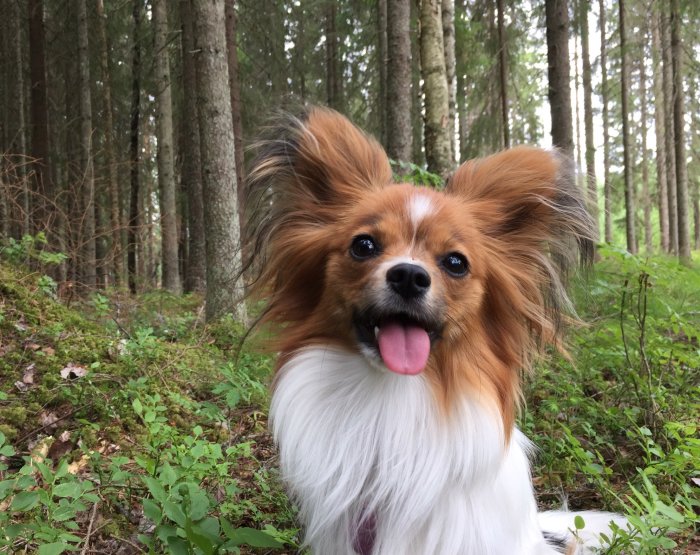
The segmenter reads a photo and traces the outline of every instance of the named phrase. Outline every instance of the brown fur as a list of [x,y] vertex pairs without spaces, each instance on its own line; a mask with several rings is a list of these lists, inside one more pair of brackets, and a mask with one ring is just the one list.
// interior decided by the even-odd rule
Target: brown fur
[[[523,146],[460,166],[444,192],[403,184],[394,186],[388,160],[380,145],[332,110],[313,108],[302,119],[291,119],[274,129],[272,138],[262,143],[248,183],[248,209],[255,224],[249,238],[258,274],[253,290],[267,305],[262,321],[285,328],[274,345],[285,360],[294,350],[309,344],[330,343],[357,350],[350,315],[364,302],[374,269],[385,256],[399,256],[408,251],[428,268],[445,322],[441,339],[434,344],[425,372],[434,385],[436,397],[448,415],[454,400],[466,395],[485,395],[497,401],[507,431],[512,428],[519,397],[519,372],[530,368],[534,354],[545,344],[560,348],[560,315],[569,306],[563,283],[578,250],[589,260],[593,226],[566,163],[559,154]],[[353,236],[366,233],[378,238],[384,249],[381,257],[357,263],[348,253]],[[468,256],[471,272],[461,280],[447,276],[438,265],[439,257],[456,250]],[[408,199],[417,192],[430,198],[432,210],[414,231],[407,209]]]

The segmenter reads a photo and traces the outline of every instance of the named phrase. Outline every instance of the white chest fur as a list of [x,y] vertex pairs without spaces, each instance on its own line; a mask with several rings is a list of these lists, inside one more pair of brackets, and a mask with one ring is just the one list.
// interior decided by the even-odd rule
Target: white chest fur
[[556,553],[544,541],[537,522],[537,511],[530,480],[527,453],[529,442],[515,429],[509,445],[505,447],[500,416],[489,399],[479,399],[479,392],[461,402],[450,419],[439,413],[431,390],[423,376],[402,376],[369,367],[364,357],[334,348],[314,347],[299,352],[283,366],[272,399],[271,413],[272,427],[280,452],[282,474],[299,508],[307,539],[315,555],[353,555],[353,540],[363,516],[374,515],[377,524],[373,555],[527,555]]

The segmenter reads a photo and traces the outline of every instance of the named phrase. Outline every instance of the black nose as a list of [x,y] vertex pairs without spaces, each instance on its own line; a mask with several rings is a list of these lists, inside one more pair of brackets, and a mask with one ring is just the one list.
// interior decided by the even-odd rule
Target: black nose
[[431,284],[431,280],[430,276],[425,269],[418,265],[407,263],[402,263],[394,266],[388,270],[386,276],[387,282],[391,288],[405,299],[409,299],[422,296],[427,292]]

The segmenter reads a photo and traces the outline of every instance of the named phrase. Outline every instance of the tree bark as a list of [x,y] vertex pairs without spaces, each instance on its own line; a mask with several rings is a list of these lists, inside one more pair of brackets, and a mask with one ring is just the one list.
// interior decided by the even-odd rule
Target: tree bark
[[98,284],[96,251],[95,216],[95,192],[92,138],[93,129],[92,120],[90,69],[86,0],[78,0],[76,4],[77,8],[79,94],[80,132],[81,204],[82,231],[81,235],[82,255],[81,265],[82,269],[81,276],[82,285],[93,286]]
[[678,238],[678,251],[679,259],[683,264],[690,265],[691,259],[688,183],[685,138],[685,125],[684,121],[685,103],[685,96],[683,88],[683,59],[684,55],[681,38],[681,17],[679,0],[671,0],[671,31],[672,53],[673,85],[674,144],[675,148],[676,172]]
[[[12,38],[7,41],[8,58],[12,60],[6,70],[14,70],[6,83],[10,92],[7,98],[13,98],[12,104],[6,107],[8,119],[13,119],[14,128],[11,133],[12,141],[8,141],[11,154],[27,156],[27,133],[25,113],[26,102],[24,61],[22,28],[25,22],[18,2],[14,1],[9,3],[9,34]],[[20,203],[22,208],[17,221],[18,235],[24,236],[31,233],[30,208],[30,196],[29,185],[26,178],[25,163],[20,163],[16,169],[17,187],[21,190],[20,197]],[[7,219],[3,223],[9,231],[9,209]],[[10,128],[8,120],[6,129]]]
[[568,156],[573,157],[574,149],[571,105],[570,72],[568,42],[569,23],[568,6],[567,0],[546,0],[545,8],[548,66],[548,96],[550,105],[552,125],[551,134],[553,144]]
[[378,0],[377,5],[377,61],[379,77],[379,90],[378,109],[380,120],[380,140],[382,145],[387,149],[388,143],[387,123],[388,119],[388,104],[387,100],[388,94],[387,86],[388,58],[388,34],[387,23],[388,11],[387,0]]
[[[651,212],[651,201],[649,187],[647,140],[648,126],[647,85],[646,69],[645,64],[646,56],[642,55],[639,60],[639,87],[640,109],[641,123],[640,121],[641,135],[642,165],[642,201],[645,250],[647,254],[653,254]],[[646,29],[643,30],[643,38],[646,39]],[[646,43],[645,39],[641,47]]]
[[659,210],[660,240],[662,252],[668,253],[670,249],[669,212],[669,201],[667,189],[667,156],[665,143],[666,115],[664,103],[663,74],[660,31],[659,2],[655,0],[652,6],[652,19],[651,23],[652,41],[651,47],[652,51],[653,69],[654,115],[656,146],[657,199]]
[[444,178],[453,170],[452,157],[450,153],[449,110],[448,92],[444,54],[443,38],[440,0],[421,0],[421,29],[420,36],[421,58],[421,68],[424,84],[425,114],[425,148],[428,170],[438,174]]
[[108,194],[110,210],[110,219],[111,251],[110,256],[114,280],[117,286],[124,284],[124,274],[123,259],[121,251],[121,225],[120,208],[121,204],[117,170],[117,161],[114,148],[114,130],[112,100],[111,76],[109,68],[109,44],[106,29],[106,19],[103,0],[97,0],[96,5],[97,10],[101,76],[102,80],[102,96],[104,127],[104,135],[103,146],[105,158],[108,187]]
[[169,54],[168,45],[168,28],[166,0],[153,0],[152,4],[154,28],[156,105],[156,123],[158,180],[160,196],[160,216],[162,247],[162,285],[166,290],[178,294],[181,290],[179,271],[176,192],[174,166],[173,123]]
[[132,53],[131,99],[130,116],[130,177],[129,216],[127,258],[129,289],[132,293],[136,293],[139,285],[138,259],[137,255],[139,250],[140,236],[140,231],[142,223],[141,213],[139,209],[140,183],[140,160],[139,137],[140,115],[141,49],[140,41],[141,37],[140,23],[141,15],[140,0],[133,0],[132,13],[134,27]]
[[338,110],[341,108],[341,78],[339,66],[339,59],[338,36],[336,28],[337,6],[335,0],[327,0],[325,16],[325,38],[326,60],[326,84],[327,102],[328,106]]
[[507,46],[505,33],[504,10],[504,0],[497,0],[498,17],[497,15],[498,38],[499,77],[501,109],[501,123],[503,146],[505,148],[510,148],[510,135],[508,109],[507,82]]
[[[239,78],[238,43],[237,37],[238,27],[235,0],[225,0],[227,58],[229,73],[229,83],[231,103],[232,122],[234,134],[236,171],[238,187],[239,211],[242,215],[242,189],[244,178],[244,164],[243,131],[241,112],[241,94]],[[244,220],[241,218],[241,225]]]
[[189,232],[188,237],[188,259],[185,277],[185,291],[206,292],[206,250],[201,165],[199,124],[197,114],[197,86],[195,62],[195,44],[191,5],[190,0],[180,0],[180,9],[182,24],[182,43],[184,112],[182,116],[183,143],[182,164],[182,182],[187,199]]
[[410,18],[411,13],[410,0],[387,0],[387,95],[386,99],[387,117],[387,152],[390,158],[397,161],[409,162],[412,157],[412,127],[411,123],[412,85]]
[[47,230],[50,225],[50,204],[53,200],[49,153],[50,152],[46,69],[44,14],[43,0],[28,0],[29,22],[29,39],[30,87],[31,155],[35,160],[33,167],[35,177],[34,184],[35,202],[37,209],[32,225],[35,231]]
[[601,91],[603,134],[603,155],[604,177],[604,239],[606,243],[611,244],[613,240],[612,225],[612,195],[610,177],[610,143],[609,126],[610,122],[609,111],[609,94],[607,72],[607,34],[606,11],[605,0],[599,0],[600,52],[601,78]]
[[629,122],[630,114],[628,107],[628,87],[630,82],[629,73],[629,58],[625,25],[626,21],[625,4],[624,0],[619,0],[619,23],[621,58],[621,107],[623,154],[623,165],[625,189],[625,208],[626,236],[627,250],[634,255],[638,252],[635,224],[636,211],[634,186],[632,176]]
[[197,99],[203,174],[204,213],[207,224],[206,241],[207,275],[206,315],[208,322],[235,308],[238,319],[246,320],[245,307],[242,298],[240,231],[238,220],[235,158],[230,155],[234,148],[227,61],[225,55],[224,0],[192,0],[195,29],[195,39],[197,86]]
[[455,48],[455,4],[454,0],[442,0],[442,12],[441,12],[443,32],[443,43],[445,55],[445,61],[448,92],[448,118],[449,116],[448,128],[450,143],[451,163],[453,167],[456,157],[455,153],[456,147],[455,135],[456,129],[456,71]]
[[590,8],[590,0],[580,0],[580,24],[582,59],[582,75],[583,81],[584,103],[585,151],[588,198],[589,205],[598,230],[598,206],[597,183],[595,164],[595,153],[592,100],[593,91],[592,82],[592,74],[590,56],[588,15]]
[[678,213],[676,168],[675,135],[674,129],[673,80],[670,20],[667,10],[667,2],[660,2],[660,15],[663,68],[662,78],[663,86],[663,94],[666,125],[664,135],[664,141],[666,153],[666,188],[668,199],[669,233],[669,250],[671,254],[678,256]]

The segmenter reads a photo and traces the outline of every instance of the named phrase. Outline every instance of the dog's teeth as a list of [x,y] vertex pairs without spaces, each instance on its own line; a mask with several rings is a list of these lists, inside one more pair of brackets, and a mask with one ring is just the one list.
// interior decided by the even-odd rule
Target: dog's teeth
[[379,328],[380,327],[376,326],[374,328],[374,334],[375,340],[378,336],[379,332]]

